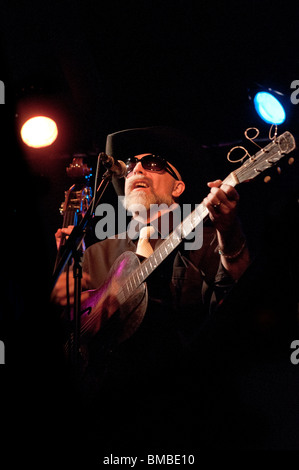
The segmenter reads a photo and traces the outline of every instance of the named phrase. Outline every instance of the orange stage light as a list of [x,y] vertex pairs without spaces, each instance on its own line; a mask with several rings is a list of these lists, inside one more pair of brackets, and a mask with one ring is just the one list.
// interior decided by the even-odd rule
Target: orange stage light
[[56,140],[58,133],[57,125],[54,120],[48,117],[44,116],[36,116],[31,118],[25,122],[21,129],[21,136],[24,143],[30,147],[36,148],[40,148],[49,146]]

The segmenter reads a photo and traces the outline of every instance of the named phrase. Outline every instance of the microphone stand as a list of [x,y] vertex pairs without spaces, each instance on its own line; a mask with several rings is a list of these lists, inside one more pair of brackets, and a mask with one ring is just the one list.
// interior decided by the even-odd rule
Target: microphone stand
[[80,347],[80,325],[81,303],[81,290],[82,268],[81,264],[82,254],[81,244],[84,237],[93,217],[93,213],[94,207],[98,204],[108,185],[112,179],[113,172],[108,169],[104,174],[95,194],[90,203],[88,208],[79,224],[75,226],[66,242],[60,259],[54,271],[52,279],[52,285],[51,292],[54,287],[60,275],[68,262],[72,257],[74,261],[73,271],[74,283],[74,314],[73,322],[74,326],[73,337],[73,343],[71,343],[71,354],[75,373],[79,373]]

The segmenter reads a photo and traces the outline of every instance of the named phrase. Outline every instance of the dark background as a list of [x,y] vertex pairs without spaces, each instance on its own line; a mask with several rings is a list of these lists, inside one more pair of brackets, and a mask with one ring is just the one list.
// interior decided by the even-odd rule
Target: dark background
[[[65,170],[71,161],[74,153],[81,152],[88,154],[90,163],[95,171],[97,153],[105,149],[106,134],[127,128],[160,125],[177,127],[197,142],[199,152],[186,156],[189,166],[183,173],[196,202],[206,194],[203,184],[207,179],[222,177],[236,167],[226,164],[226,153],[236,143],[244,142],[244,132],[247,127],[254,126],[260,128],[260,137],[267,140],[269,128],[256,114],[247,92],[258,83],[284,93],[289,116],[279,131],[289,130],[296,135],[298,123],[298,108],[290,103],[291,83],[298,76],[297,31],[296,17],[299,9],[290,2],[211,2],[176,1],[172,2],[127,2],[121,1],[97,2],[76,0],[43,4],[37,1],[23,2],[7,2],[2,11],[2,38],[7,99],[16,107],[15,129],[18,137],[21,126],[30,113],[48,113],[57,120],[59,131],[58,140],[50,147],[42,150],[30,149],[19,143],[26,162],[40,184],[36,196],[41,202],[41,209],[44,213],[44,235],[49,246],[49,258],[55,257],[54,233],[61,222],[58,208],[64,199],[64,191],[72,183],[67,179]],[[247,141],[246,146],[252,154],[258,149]],[[13,162],[10,154],[5,157],[5,164]],[[289,171],[283,178],[287,182]]]
[[[234,145],[244,143],[252,154],[256,148],[243,138],[246,127],[254,126],[260,129],[263,144],[267,142],[269,129],[256,114],[248,97],[248,90],[257,83],[284,92],[288,110],[287,121],[278,131],[289,130],[298,139],[299,109],[290,103],[291,81],[299,79],[298,38],[298,7],[292,2],[253,1],[249,2],[191,1],[154,2],[144,1],[97,1],[85,0],[40,2],[32,0],[28,2],[2,2],[1,16],[2,78],[6,87],[6,105],[1,109],[5,124],[2,140],[3,177],[8,186],[5,202],[7,213],[2,247],[12,256],[7,268],[5,285],[8,308],[4,308],[2,338],[6,339],[8,361],[24,372],[29,362],[33,383],[36,378],[36,341],[46,356],[45,363],[52,363],[53,351],[47,348],[55,334],[56,325],[43,319],[37,326],[36,316],[43,314],[30,309],[31,302],[43,304],[54,263],[55,251],[54,233],[61,224],[59,207],[64,198],[64,192],[71,184],[65,171],[75,153],[83,152],[95,170],[97,153],[104,150],[107,134],[128,128],[160,125],[173,126],[188,134],[198,144],[198,151],[183,160],[185,178],[192,188],[192,196],[197,202],[204,196],[206,179],[221,178],[236,167],[226,162],[226,153]],[[298,160],[290,167],[284,159],[281,176],[271,170],[272,181],[266,186],[261,179],[239,189],[242,198],[241,213],[243,224],[253,248],[268,247],[268,254],[279,262],[270,268],[278,273],[277,284],[267,284],[267,292],[282,289],[284,298],[292,300],[280,309],[293,319],[297,303],[294,292],[297,288]],[[59,137],[50,148],[39,150],[25,148],[19,139],[19,129],[28,113],[38,110],[52,115],[58,121]],[[293,404],[278,410],[275,400],[271,411],[283,431],[269,437],[265,447],[284,448],[298,448],[298,427],[294,420],[281,419],[281,415],[292,416]],[[284,385],[290,379],[279,362],[278,394],[286,400]],[[31,329],[47,331],[46,339],[32,340],[21,331],[25,323],[27,334]],[[291,401],[295,399],[298,383],[291,365]],[[283,290],[281,282],[286,276],[292,292]],[[13,340],[9,332],[17,320],[17,335]],[[20,401],[19,388],[14,387],[14,402]],[[28,397],[21,398],[20,411]],[[115,197],[111,188],[106,199]],[[35,271],[35,276],[29,276],[30,269]],[[50,385],[45,379],[44,390]]]

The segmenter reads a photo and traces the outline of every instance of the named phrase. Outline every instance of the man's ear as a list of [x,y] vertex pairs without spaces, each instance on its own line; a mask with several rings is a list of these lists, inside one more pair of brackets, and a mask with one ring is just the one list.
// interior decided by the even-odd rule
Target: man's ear
[[185,183],[182,181],[176,181],[172,192],[172,196],[175,198],[177,198],[184,192],[185,188]]

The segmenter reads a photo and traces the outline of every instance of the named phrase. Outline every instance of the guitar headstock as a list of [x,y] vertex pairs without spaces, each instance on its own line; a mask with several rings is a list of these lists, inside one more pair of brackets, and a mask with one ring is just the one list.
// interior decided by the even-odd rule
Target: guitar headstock
[[262,148],[253,156],[246,159],[242,166],[233,172],[239,183],[241,183],[253,179],[265,170],[274,166],[287,154],[294,150],[297,147],[293,135],[287,131],[276,138],[263,148]]

